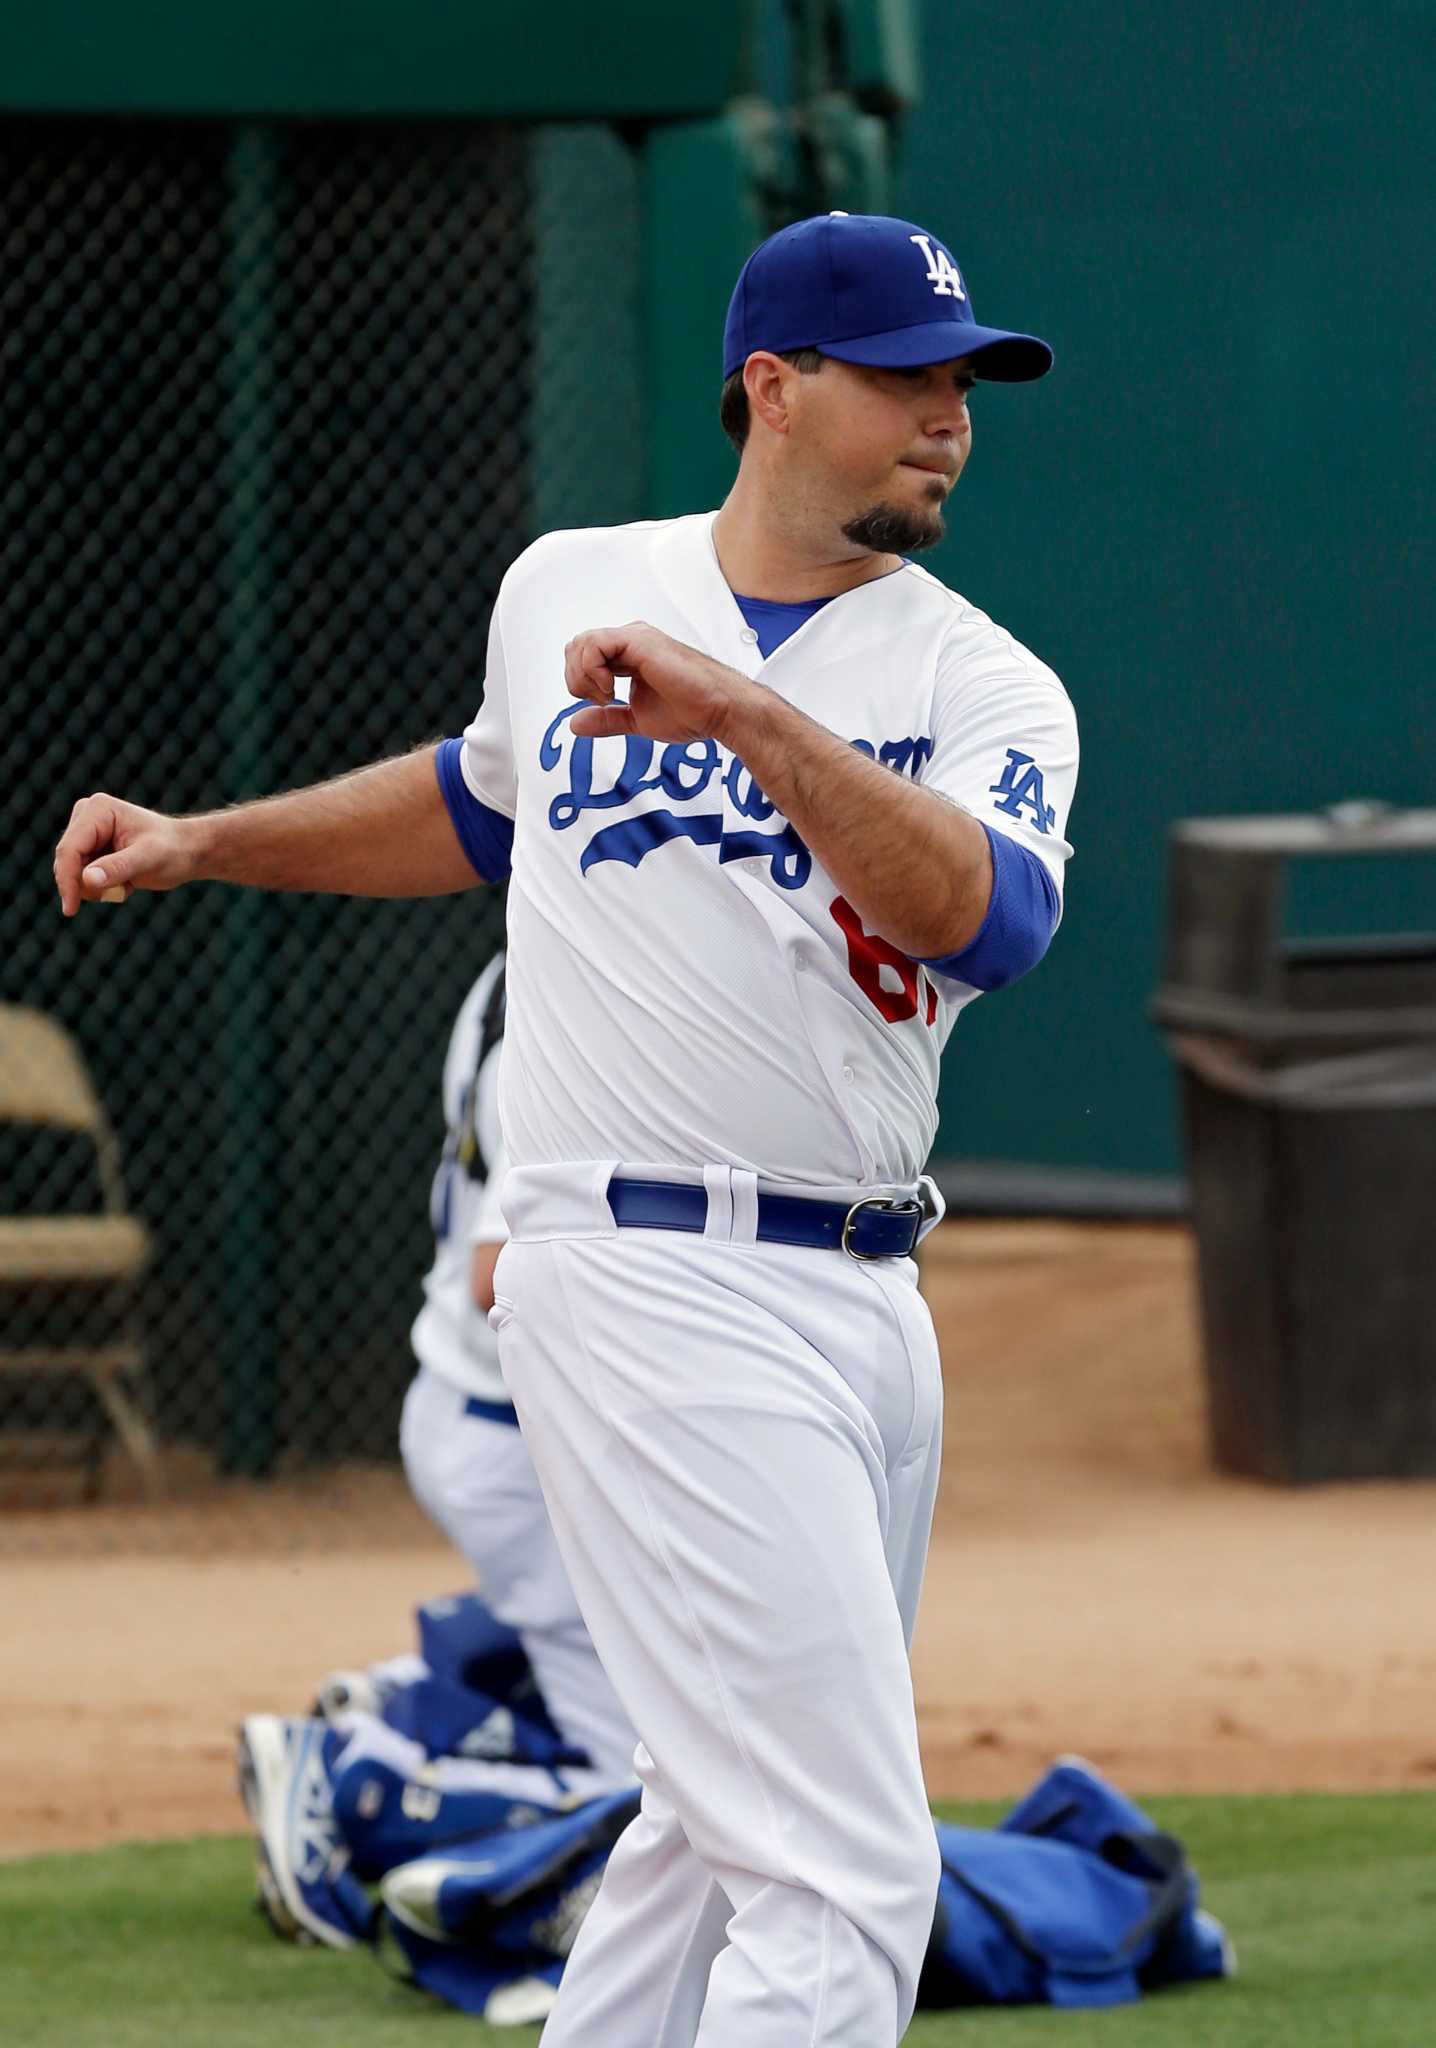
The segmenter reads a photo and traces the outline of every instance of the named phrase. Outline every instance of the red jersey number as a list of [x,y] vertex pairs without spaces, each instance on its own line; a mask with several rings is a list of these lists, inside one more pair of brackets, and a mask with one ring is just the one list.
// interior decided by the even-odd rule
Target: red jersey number
[[[888,1023],[901,1023],[917,1016],[921,999],[925,998],[925,1022],[930,1028],[936,1021],[937,997],[934,986],[911,959],[881,936],[867,932],[854,908],[841,896],[836,897],[829,907],[847,942],[849,970],[854,981]],[[885,966],[897,980],[898,986],[885,985],[881,971]]]

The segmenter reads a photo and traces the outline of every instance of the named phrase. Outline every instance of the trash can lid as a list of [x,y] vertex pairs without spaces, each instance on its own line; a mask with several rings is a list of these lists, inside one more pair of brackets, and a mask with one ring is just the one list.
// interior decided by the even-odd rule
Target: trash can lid
[[1436,1034],[1436,944],[1428,934],[1385,933],[1321,944],[1292,942],[1283,933],[1287,859],[1315,856],[1428,854],[1436,849],[1436,809],[1405,809],[1357,800],[1320,813],[1179,820],[1172,825],[1165,975],[1152,1010],[1168,1030],[1210,1032],[1266,1043],[1392,1043]]
[[1436,847],[1436,809],[1404,809],[1372,800],[1357,799],[1333,805],[1321,813],[1200,818],[1178,820],[1172,827],[1172,839],[1179,844],[1235,854],[1283,856],[1413,851]]

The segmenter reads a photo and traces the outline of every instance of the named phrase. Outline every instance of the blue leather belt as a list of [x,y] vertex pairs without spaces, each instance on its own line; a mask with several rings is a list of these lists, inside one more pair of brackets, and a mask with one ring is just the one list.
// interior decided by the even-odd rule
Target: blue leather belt
[[[859,1260],[905,1257],[914,1251],[925,1212],[920,1201],[865,1198],[849,1206],[805,1197],[758,1193],[756,1237],[759,1241],[842,1251]],[[708,1215],[708,1197],[705,1187],[613,1176],[607,1188],[607,1199],[618,1226],[703,1233]]]
[[498,1423],[517,1428],[519,1423],[516,1411],[512,1404],[486,1400],[476,1396],[470,1396],[465,1400],[463,1412],[466,1416]]

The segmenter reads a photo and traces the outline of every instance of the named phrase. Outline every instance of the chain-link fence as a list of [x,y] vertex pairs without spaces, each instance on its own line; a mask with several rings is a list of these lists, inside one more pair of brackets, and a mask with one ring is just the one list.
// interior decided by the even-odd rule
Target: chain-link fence
[[[488,892],[406,905],[271,896],[204,887],[61,921],[50,884],[50,850],[74,798],[99,787],[165,810],[196,810],[311,781],[463,726],[479,697],[489,610],[503,570],[535,531],[563,517],[633,517],[637,484],[635,183],[628,153],[609,132],[464,126],[25,121],[0,126],[0,537],[7,880],[0,920],[0,1541],[48,1540],[36,1507],[140,1492],[145,1474],[172,1499],[359,1459],[390,1459],[429,1240],[425,1197],[441,1134],[439,1070],[452,1015],[501,932],[501,903]],[[608,354],[600,394],[587,367],[598,345]]]

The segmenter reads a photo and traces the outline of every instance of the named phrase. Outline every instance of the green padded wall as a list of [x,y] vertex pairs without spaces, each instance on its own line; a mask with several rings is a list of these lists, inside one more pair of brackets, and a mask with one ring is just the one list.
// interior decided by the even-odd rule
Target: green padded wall
[[111,0],[45,0],[42,6],[0,11],[0,108],[86,112],[307,115],[467,115],[552,118],[698,114],[718,109],[739,86],[744,10],[728,4],[691,8],[675,36],[673,9],[662,0],[544,0],[542,7],[495,6],[472,0],[226,0],[146,0],[126,7]]
[[649,518],[671,516],[719,503],[732,485],[736,460],[718,424],[723,325],[734,278],[765,229],[749,180],[763,137],[742,114],[713,121],[656,127],[645,145],[645,228],[643,290],[645,416]]
[[[948,1060],[940,1154],[1031,1167],[1169,1175],[1179,1163],[1169,1064],[1145,1013],[1162,952],[1164,834],[1181,814],[1309,808],[1354,795],[1429,804],[1436,790],[1426,665],[1435,605],[1423,556],[1431,402],[1423,356],[1434,291],[1428,197],[1436,12],[1428,5],[1158,5],[1137,12],[1104,0],[1077,16],[1044,0],[980,9],[969,0],[927,0],[914,59],[903,8],[842,2],[837,47],[866,108],[888,108],[917,82],[921,100],[903,117],[893,204],[946,233],[969,271],[979,315],[1033,326],[1056,343],[1058,370],[1042,387],[979,394],[976,452],[935,567],[1059,668],[1079,705],[1085,750],[1069,914],[1051,958],[1031,981],[965,1017]],[[221,3],[201,14],[168,0],[121,12],[96,0],[59,0],[0,22],[0,108],[585,116],[542,131],[531,152],[534,235],[530,527],[687,510],[720,498],[733,468],[715,421],[719,333],[728,287],[794,158],[747,89],[826,91],[809,127],[825,166],[848,164],[836,203],[871,204],[887,173],[876,125],[862,126],[776,4],[700,9],[674,38],[656,0],[628,0],[600,15],[565,0],[531,18],[455,0]],[[1293,898],[1294,925],[1360,930],[1436,924],[1422,875],[1368,877],[1352,862]],[[687,118],[611,128],[606,117],[647,113]]]
[[[1054,342],[1058,365],[1042,386],[978,392],[974,452],[935,568],[1058,668],[1077,703],[1085,742],[1067,920],[1041,970],[961,1020],[947,1058],[940,1151],[969,1159],[1167,1174],[1178,1167],[1173,1088],[1165,1052],[1144,1011],[1160,970],[1166,826],[1179,815],[1306,809],[1361,795],[1409,805],[1436,799],[1436,731],[1429,666],[1436,600],[1429,562],[1433,283],[1429,138],[1436,127],[1436,13],[1428,7],[1306,4],[1062,8],[1020,0],[1003,9],[929,0],[921,40],[922,101],[905,121],[897,208],[947,234],[967,270],[979,319],[1029,326]],[[1436,925],[1429,881],[1415,864],[1400,884],[1355,862],[1329,866],[1313,918],[1363,930]]]

